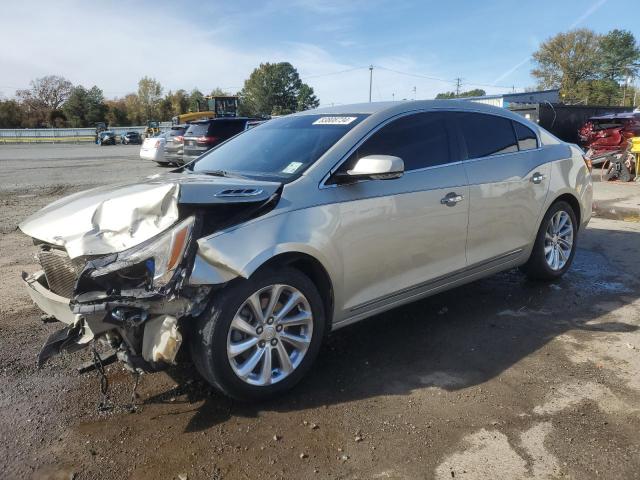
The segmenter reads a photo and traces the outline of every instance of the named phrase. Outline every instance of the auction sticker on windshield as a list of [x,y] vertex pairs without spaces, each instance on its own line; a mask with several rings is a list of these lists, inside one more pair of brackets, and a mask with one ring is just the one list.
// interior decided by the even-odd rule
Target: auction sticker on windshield
[[303,164],[302,162],[291,162],[286,168],[282,170],[282,173],[292,174],[296,172]]
[[335,116],[328,116],[326,117],[322,117],[313,122],[313,125],[347,125],[351,123],[357,119],[357,117]]

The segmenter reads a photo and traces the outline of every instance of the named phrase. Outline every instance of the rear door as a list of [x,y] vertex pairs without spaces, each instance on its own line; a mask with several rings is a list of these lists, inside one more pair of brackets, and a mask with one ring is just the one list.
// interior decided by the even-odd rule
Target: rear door
[[501,262],[519,254],[530,242],[537,229],[537,220],[545,201],[549,186],[550,163],[545,163],[538,149],[537,135],[525,125],[501,116],[470,112],[460,112],[455,115],[463,155],[466,159],[464,165],[469,182],[469,227],[467,241],[467,259],[470,266],[492,261]]
[[343,300],[343,315],[347,317],[410,298],[429,288],[429,284],[440,277],[465,267],[465,248],[468,214],[468,190],[464,169],[448,126],[446,112],[424,112],[401,117],[382,127],[354,151],[338,171],[350,170],[359,158],[369,155],[393,155],[404,159],[405,173],[401,178],[389,180],[368,180],[346,185],[336,185],[340,225],[333,238],[342,257],[344,267]]

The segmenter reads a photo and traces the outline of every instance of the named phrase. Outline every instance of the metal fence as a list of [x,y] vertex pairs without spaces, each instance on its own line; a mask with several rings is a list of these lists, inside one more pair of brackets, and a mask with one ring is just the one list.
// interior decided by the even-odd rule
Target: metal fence
[[[0,144],[15,143],[70,143],[95,142],[95,128],[41,128],[39,129],[0,129]],[[137,132],[142,135],[146,131],[146,127],[142,126],[133,126],[129,127],[113,127],[108,130],[115,132],[118,137],[126,132],[133,131]],[[161,132],[169,130],[170,126],[161,124]]]

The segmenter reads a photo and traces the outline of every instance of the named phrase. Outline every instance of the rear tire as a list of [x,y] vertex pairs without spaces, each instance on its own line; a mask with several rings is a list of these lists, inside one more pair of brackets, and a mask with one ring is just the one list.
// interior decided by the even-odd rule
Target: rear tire
[[532,251],[528,261],[521,269],[530,279],[547,281],[554,280],[562,276],[571,266],[575,253],[577,242],[577,220],[573,208],[566,201],[558,201],[552,205],[546,213],[540,225]]
[[[190,337],[192,358],[199,373],[214,387],[227,396],[243,401],[261,401],[281,393],[293,387],[307,373],[318,354],[327,328],[322,300],[314,283],[297,269],[284,268],[277,270],[266,270],[259,272],[247,280],[239,280],[213,293],[210,305],[196,321],[195,329]],[[292,303],[290,310],[285,307]]]

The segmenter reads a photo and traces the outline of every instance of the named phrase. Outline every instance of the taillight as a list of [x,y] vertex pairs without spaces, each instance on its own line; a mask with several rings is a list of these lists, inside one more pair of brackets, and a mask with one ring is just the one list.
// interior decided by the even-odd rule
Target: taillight
[[159,148],[160,146],[160,142],[158,139],[155,143],[154,149],[155,148]]
[[591,158],[585,155],[582,155],[582,157],[590,173],[591,172],[593,168]]
[[184,139],[184,137],[182,136],[178,136],[174,137],[174,142],[181,143],[183,143]]
[[197,144],[212,144],[218,141],[218,137],[212,136],[201,136],[196,139]]

